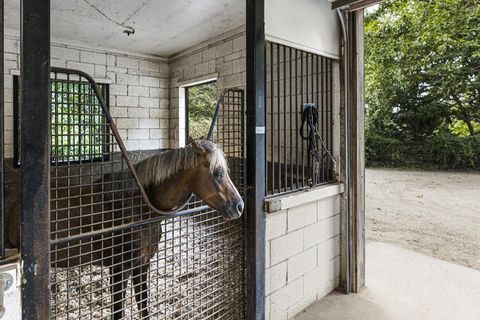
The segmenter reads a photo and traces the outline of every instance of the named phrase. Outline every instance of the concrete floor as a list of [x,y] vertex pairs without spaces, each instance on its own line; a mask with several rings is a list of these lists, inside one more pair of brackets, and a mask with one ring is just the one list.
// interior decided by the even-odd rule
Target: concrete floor
[[313,305],[297,316],[295,320],[461,320],[475,320],[480,319],[480,271],[464,267],[433,258],[383,243],[375,242],[368,244],[366,253],[367,287],[359,294],[344,295],[340,293],[332,293],[321,301]]

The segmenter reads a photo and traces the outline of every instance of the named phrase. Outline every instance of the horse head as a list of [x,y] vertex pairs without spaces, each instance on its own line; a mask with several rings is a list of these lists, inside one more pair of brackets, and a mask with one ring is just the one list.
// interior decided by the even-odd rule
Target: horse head
[[210,141],[206,140],[198,140],[196,141],[191,141],[191,146],[195,152],[198,158],[197,164],[192,173],[192,185],[191,183],[192,192],[214,209],[221,213],[228,220],[239,218],[242,214],[244,207],[244,202],[230,178],[228,165],[224,153],[217,145]]

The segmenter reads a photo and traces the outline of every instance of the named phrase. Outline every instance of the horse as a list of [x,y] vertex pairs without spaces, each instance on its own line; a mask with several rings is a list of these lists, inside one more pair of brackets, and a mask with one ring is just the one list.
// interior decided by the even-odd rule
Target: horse
[[[60,239],[73,236],[72,241],[56,243],[52,241],[51,255],[53,263],[52,267],[61,268],[90,265],[97,265],[110,268],[112,301],[112,318],[115,320],[124,317],[123,304],[127,282],[131,276],[137,305],[143,319],[149,319],[147,277],[151,258],[157,253],[162,231],[158,224],[145,224],[130,231],[113,231],[106,236],[94,235],[95,232],[116,228],[133,223],[157,216],[147,208],[133,179],[124,179],[130,173],[124,170],[104,175],[89,186],[78,182],[78,186],[58,187],[58,180],[51,192],[51,239]],[[238,219],[242,214],[245,204],[230,178],[227,161],[224,152],[215,144],[207,140],[196,140],[185,147],[160,152],[135,164],[134,168],[151,204],[162,211],[172,210],[187,200],[191,192],[221,214],[225,220]],[[20,248],[20,229],[19,196],[6,198],[6,246]],[[12,176],[12,172],[7,172],[6,194],[11,195],[19,195],[19,175]],[[82,236],[82,240],[75,238],[76,234]],[[84,238],[91,231],[92,236]]]

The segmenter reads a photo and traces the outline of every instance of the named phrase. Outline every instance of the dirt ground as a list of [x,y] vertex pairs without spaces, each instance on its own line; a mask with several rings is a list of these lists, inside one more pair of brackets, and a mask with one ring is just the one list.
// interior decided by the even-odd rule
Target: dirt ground
[[367,220],[366,231],[367,241],[380,241],[392,244],[450,262],[480,270],[480,173],[434,172],[368,168],[366,172],[366,216]]

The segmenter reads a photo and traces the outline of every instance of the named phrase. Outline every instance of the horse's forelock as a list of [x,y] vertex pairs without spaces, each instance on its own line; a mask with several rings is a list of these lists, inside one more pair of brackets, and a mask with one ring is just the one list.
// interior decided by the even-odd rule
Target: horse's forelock
[[[191,145],[189,145],[183,148],[173,149],[159,153],[140,162],[135,167],[137,174],[144,187],[148,187],[153,185],[157,185],[181,170],[186,170],[195,167],[198,163],[199,157]],[[209,161],[209,170],[213,173],[218,167],[228,170],[226,158],[222,150],[213,143],[208,141],[201,141],[207,152],[207,158]]]

